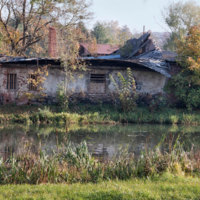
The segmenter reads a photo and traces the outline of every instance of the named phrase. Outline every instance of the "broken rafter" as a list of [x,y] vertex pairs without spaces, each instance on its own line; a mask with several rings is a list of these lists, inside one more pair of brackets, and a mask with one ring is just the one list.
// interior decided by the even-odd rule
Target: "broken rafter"
[[128,56],[129,59],[135,55],[135,54],[139,52],[141,48],[145,47],[151,40],[152,39],[148,39],[147,41],[140,46],[134,51],[132,51],[134,52],[129,55],[131,56]]

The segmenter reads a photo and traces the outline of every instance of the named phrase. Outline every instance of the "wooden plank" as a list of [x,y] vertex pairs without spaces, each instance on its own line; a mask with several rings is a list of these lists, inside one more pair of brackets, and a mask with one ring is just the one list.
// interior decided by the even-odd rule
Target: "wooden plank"
[[15,89],[14,87],[14,83],[15,79],[14,81],[15,74],[13,74],[13,88],[11,89]]
[[90,93],[93,94],[104,94],[105,92],[105,88],[106,84],[104,83],[97,83],[91,82],[90,85]]
[[129,55],[131,56],[128,56],[128,60],[129,59],[134,56],[137,52],[139,52],[140,49],[147,45],[150,41],[150,39],[147,40],[147,41],[140,46],[134,51]]
[[10,89],[10,74],[7,74],[7,89]]
[[17,89],[16,84],[17,86],[17,75],[15,73],[15,80],[14,89]]

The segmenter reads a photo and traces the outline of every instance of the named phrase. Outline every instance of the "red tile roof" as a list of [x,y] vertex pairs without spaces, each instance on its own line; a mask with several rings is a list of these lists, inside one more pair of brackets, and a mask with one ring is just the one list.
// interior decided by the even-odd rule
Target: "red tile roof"
[[[108,55],[118,50],[120,48],[116,45],[104,44],[97,44],[97,48],[96,52],[93,53],[99,54]],[[90,53],[89,49],[88,51],[90,44],[86,43],[79,43],[81,46],[85,48],[88,52],[89,53]]]

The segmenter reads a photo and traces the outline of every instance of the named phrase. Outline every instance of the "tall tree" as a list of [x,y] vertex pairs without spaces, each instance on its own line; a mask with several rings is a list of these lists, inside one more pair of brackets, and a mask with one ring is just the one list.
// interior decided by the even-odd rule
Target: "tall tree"
[[173,92],[177,98],[179,100],[186,106],[190,109],[193,107],[199,107],[200,105],[200,51],[200,26],[195,26],[191,27],[184,41],[180,40],[177,41],[177,50],[178,56],[177,60],[182,67],[182,71],[178,74],[174,76],[173,76],[168,85],[168,89],[169,87]]
[[92,32],[91,31],[92,35],[96,38],[98,44],[104,44],[111,43],[111,31],[107,24],[108,23],[97,21],[94,26]]
[[78,42],[87,42],[87,41],[90,37],[90,33],[88,29],[83,21],[82,21],[78,22],[78,23],[76,27],[76,31],[79,32],[79,36],[80,36],[78,40],[80,41]]
[[125,25],[119,30],[118,35],[118,43],[121,47],[122,46],[126,43],[126,41],[133,37],[133,35],[130,30],[128,26],[126,25]]
[[74,26],[81,20],[88,19],[92,14],[87,10],[91,4],[86,2],[86,0],[71,0],[63,1],[59,0],[55,1],[45,0],[0,0],[0,25],[2,29],[5,34],[12,53],[16,55],[25,55],[28,48],[34,48],[35,45],[45,37],[47,36],[49,24],[50,25],[62,24],[62,29],[65,29],[69,27]]
[[99,21],[95,23],[95,24],[92,31],[92,35],[96,38],[97,42],[98,43],[107,44],[111,44],[116,45],[123,46],[125,42],[133,36],[128,26],[126,25],[125,25],[122,27],[120,27],[118,21],[100,22]]
[[191,0],[184,3],[180,1],[176,3],[171,3],[163,9],[162,14],[164,21],[170,30],[171,32],[171,36],[168,40],[164,47],[167,50],[175,50],[176,48],[175,38],[179,39],[183,39],[187,32],[190,28],[192,26],[199,25],[200,23],[200,6],[195,1]]

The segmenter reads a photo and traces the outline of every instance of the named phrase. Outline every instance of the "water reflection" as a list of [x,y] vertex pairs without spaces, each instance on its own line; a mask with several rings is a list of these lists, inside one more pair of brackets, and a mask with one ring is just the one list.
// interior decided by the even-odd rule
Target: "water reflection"
[[105,159],[111,158],[115,155],[120,155],[122,152],[127,153],[133,153],[136,157],[140,155],[141,151],[152,149],[160,142],[164,134],[168,142],[169,138],[169,134],[172,133],[174,137],[174,141],[181,134],[180,142],[184,142],[188,148],[193,144],[197,146],[200,144],[200,126],[187,126],[155,125],[83,125],[71,125],[66,127],[65,125],[31,126],[15,125],[0,126],[0,155],[6,160],[10,155],[31,152],[37,153],[40,149],[46,150],[50,154],[52,150],[57,148],[67,141],[71,141],[76,144],[86,140],[88,144],[89,151],[95,156]]

